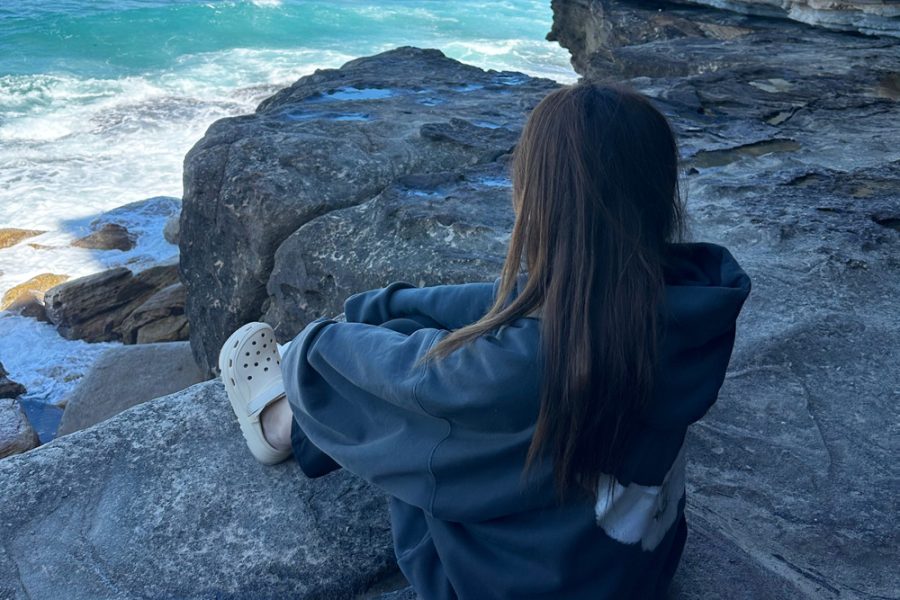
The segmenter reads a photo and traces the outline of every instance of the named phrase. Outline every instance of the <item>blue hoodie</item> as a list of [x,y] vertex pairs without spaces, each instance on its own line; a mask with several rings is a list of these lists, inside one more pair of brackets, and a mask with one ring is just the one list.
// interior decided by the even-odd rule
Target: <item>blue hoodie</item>
[[373,483],[389,494],[394,543],[399,567],[422,598],[649,598],[663,595],[677,566],[686,537],[683,445],[687,427],[704,415],[717,398],[733,348],[736,318],[750,290],[750,280],[727,250],[711,244],[673,244],[666,272],[665,326],[657,391],[646,409],[619,473],[603,479],[598,497],[558,502],[549,459],[521,477],[539,409],[540,316],[520,318],[439,360],[420,364],[421,357],[450,331],[479,320],[493,303],[498,282],[416,288],[404,282],[349,297],[345,304],[346,323],[321,318],[309,324],[293,341],[282,360],[286,391],[295,419],[293,442],[295,456],[308,476],[319,476],[341,466]]

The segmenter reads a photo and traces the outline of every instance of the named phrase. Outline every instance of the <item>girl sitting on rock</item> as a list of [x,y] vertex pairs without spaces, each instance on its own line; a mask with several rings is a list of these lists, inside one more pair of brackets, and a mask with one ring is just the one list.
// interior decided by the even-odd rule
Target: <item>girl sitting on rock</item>
[[641,95],[615,88],[583,83],[553,91],[531,112],[512,163],[514,226],[502,275],[494,282],[419,288],[400,282],[346,299],[344,322],[321,318],[309,324],[286,348],[278,347],[270,326],[254,322],[234,332],[221,351],[218,367],[251,452],[263,463],[274,464],[293,455],[307,475],[316,478],[342,466],[382,489],[389,496],[395,549],[400,568],[421,598],[655,598],[663,595],[677,567],[685,541],[685,433],[715,402],[733,347],[736,319],[750,288],[750,281],[727,250],[717,245],[675,243],[682,224],[676,144],[666,118]]

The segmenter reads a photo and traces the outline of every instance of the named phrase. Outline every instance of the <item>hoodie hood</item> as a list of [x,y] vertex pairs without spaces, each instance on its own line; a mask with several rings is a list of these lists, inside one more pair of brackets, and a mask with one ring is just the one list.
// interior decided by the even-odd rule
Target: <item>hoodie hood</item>
[[663,308],[663,326],[660,350],[660,370],[654,396],[645,412],[644,419],[652,427],[662,429],[682,429],[701,418],[714,403],[725,376],[734,343],[737,318],[751,288],[750,279],[727,249],[710,243],[673,244],[665,270],[666,296]]

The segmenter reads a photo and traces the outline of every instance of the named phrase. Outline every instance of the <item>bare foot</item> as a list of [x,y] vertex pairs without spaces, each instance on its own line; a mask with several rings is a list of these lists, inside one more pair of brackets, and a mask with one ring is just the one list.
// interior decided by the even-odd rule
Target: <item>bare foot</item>
[[268,443],[276,450],[288,450],[291,446],[291,430],[293,415],[286,398],[283,396],[265,408],[260,415],[260,422],[262,426],[263,435]]

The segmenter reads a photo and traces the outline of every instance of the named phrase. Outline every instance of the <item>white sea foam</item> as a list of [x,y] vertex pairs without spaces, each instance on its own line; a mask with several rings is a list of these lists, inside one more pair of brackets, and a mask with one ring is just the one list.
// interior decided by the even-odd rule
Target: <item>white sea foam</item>
[[65,399],[89,367],[101,353],[115,345],[108,343],[89,343],[62,339],[51,325],[32,319],[0,312],[0,337],[3,341],[0,360],[13,379],[25,385],[28,391],[24,398],[55,404]]

